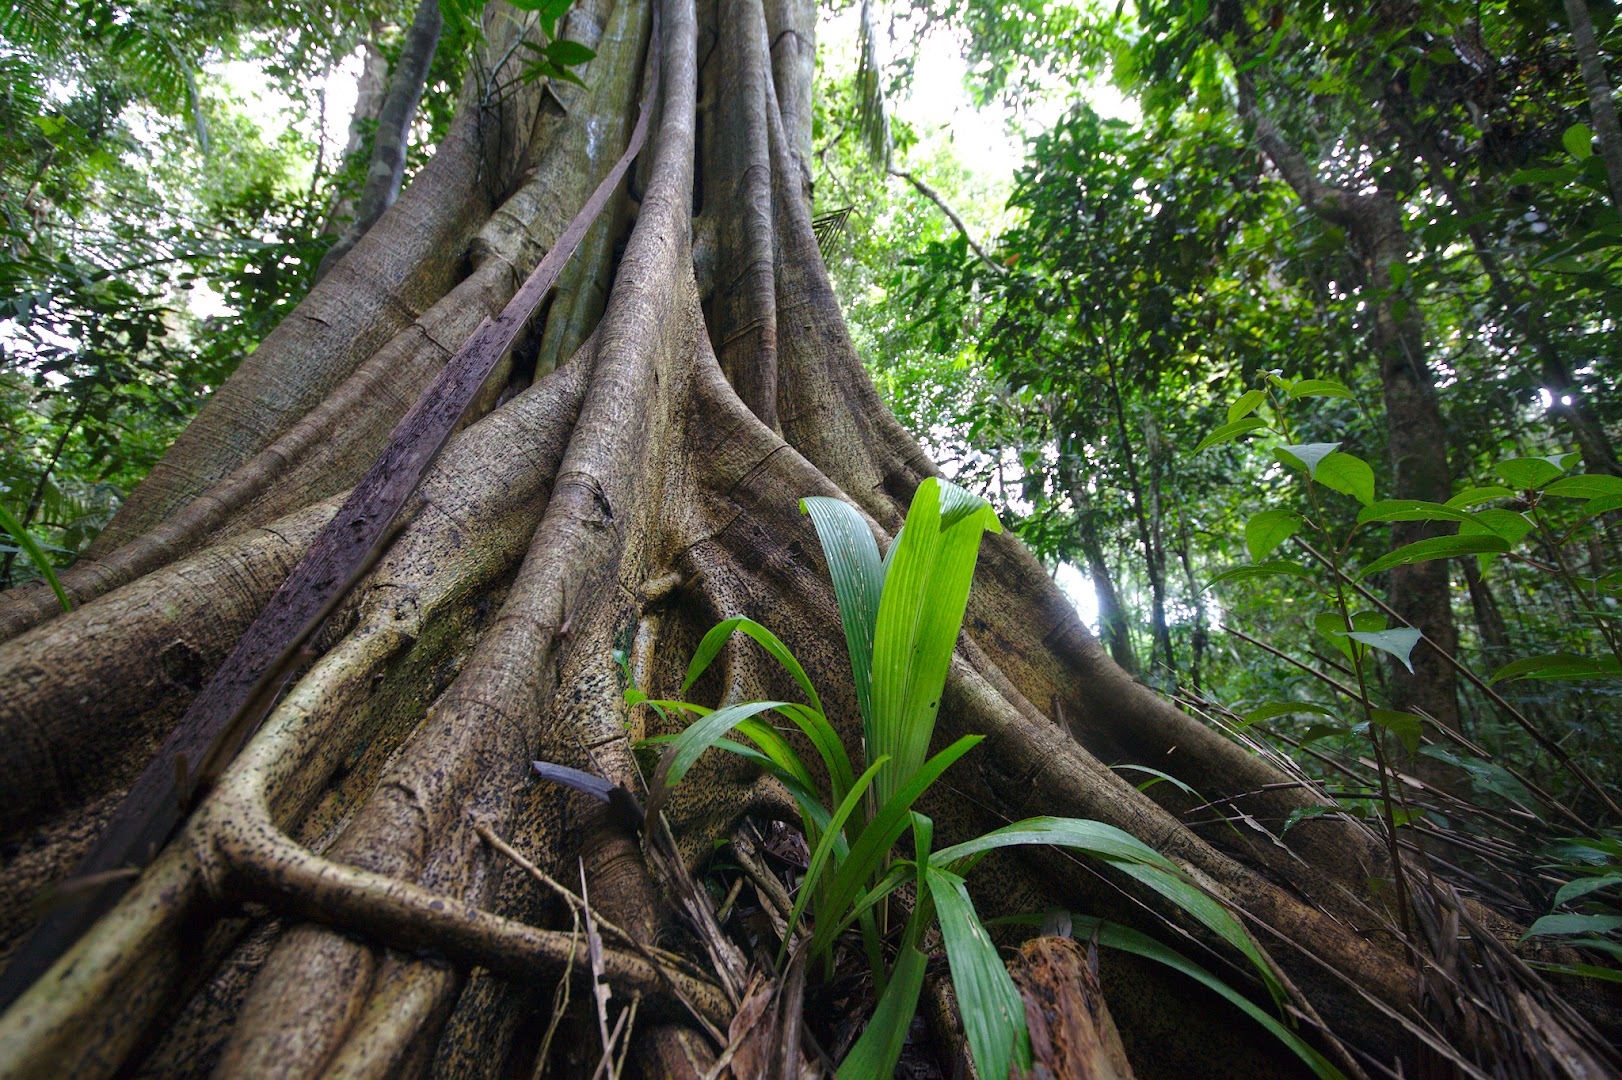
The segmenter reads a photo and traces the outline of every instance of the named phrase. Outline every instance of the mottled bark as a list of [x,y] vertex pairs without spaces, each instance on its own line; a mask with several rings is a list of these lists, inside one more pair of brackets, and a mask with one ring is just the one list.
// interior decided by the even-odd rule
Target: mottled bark
[[[661,4],[663,78],[653,134],[616,220],[629,228],[566,290],[610,282],[588,339],[554,370],[530,380],[516,366],[443,453],[407,510],[405,526],[312,647],[307,667],[177,834],[117,905],[0,1016],[0,1073],[46,1075],[532,1075],[553,991],[566,966],[578,978],[590,967],[554,895],[485,841],[496,835],[555,878],[585,883],[595,909],[647,949],[605,937],[602,968],[618,1004],[640,994],[635,1053],[647,1075],[704,1075],[739,1002],[738,986],[695,940],[678,872],[621,814],[533,777],[528,763],[542,757],[643,791],[634,743],[678,723],[626,704],[618,652],[637,687],[668,696],[701,636],[722,615],[748,615],[766,623],[795,651],[819,690],[843,740],[859,750],[858,715],[827,569],[796,499],[843,496],[888,543],[919,483],[937,471],[879,400],[851,345],[814,238],[766,31],[774,18],[751,0]],[[960,648],[948,680],[936,740],[987,737],[922,803],[941,844],[1019,817],[1059,813],[1111,822],[1165,851],[1192,879],[1248,913],[1260,939],[1298,989],[1303,1032],[1321,1024],[1379,1062],[1419,1060],[1418,1042],[1393,1016],[1419,1014],[1407,956],[1382,936],[1363,936],[1389,916],[1367,881],[1390,869],[1362,826],[1332,817],[1303,821],[1278,839],[1216,823],[1188,825],[1189,799],[1170,783],[1145,794],[1110,767],[1149,764],[1275,831],[1311,798],[1271,766],[1143,688],[1109,659],[1039,564],[1008,536],[990,538],[981,559]],[[0,938],[9,947],[32,922],[34,884],[61,879],[92,839],[111,807],[332,513],[363,452],[301,457],[303,502],[257,528],[234,512],[157,566],[0,646],[0,746],[7,759]],[[1110,953],[1101,959],[1103,991],[1138,1076],[1293,1075],[1298,1066],[1186,978]],[[1037,849],[999,858],[973,880],[978,908],[988,917],[1061,906],[1168,936],[1187,931],[1218,961],[1223,947],[1128,877]],[[789,814],[783,791],[746,761],[716,754],[700,759],[665,811],[681,854],[695,871],[747,816]],[[620,0],[590,76],[595,105],[512,118],[536,143],[525,168],[591,124],[594,138],[622,139],[632,100],[603,70],[643,71],[650,5]],[[323,390],[312,372],[333,360],[324,339],[299,352],[284,340],[245,381],[283,373],[306,401],[261,446],[309,419],[346,378],[392,347],[379,333]],[[794,691],[758,652],[737,646],[692,690],[711,704]],[[453,179],[426,173],[303,305],[320,312],[329,286],[370,249],[379,264],[426,256],[409,228],[391,226],[423,189]],[[545,192],[487,206],[466,234],[511,215],[527,235]],[[231,470],[173,489],[175,504],[205,501]],[[751,284],[727,303],[738,336],[706,318],[734,282]],[[766,244],[725,222],[739,210],[770,221]],[[1471,1014],[1455,1034],[1463,1046],[1490,1020]]]

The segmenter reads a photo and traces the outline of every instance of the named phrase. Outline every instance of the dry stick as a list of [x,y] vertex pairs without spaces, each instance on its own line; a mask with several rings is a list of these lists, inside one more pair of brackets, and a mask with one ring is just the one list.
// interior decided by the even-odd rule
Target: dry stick
[[[715,1026],[699,1012],[696,1006],[671,976],[671,969],[680,969],[682,958],[648,946],[602,916],[600,912],[593,912],[596,923],[635,949],[658,973],[674,996],[717,1043],[724,1043],[725,1038]],[[537,866],[505,842],[484,822],[475,822],[473,827],[476,833],[496,850],[563,898],[578,919],[586,905],[586,901],[553,879]]]
[[[1615,815],[1622,816],[1622,807],[1557,743],[1540,732],[1532,722],[1486,682],[1421,632],[1420,640],[1431,647],[1451,667],[1485,694],[1592,793]],[[1405,624],[1406,620],[1359,582],[1345,577],[1354,590],[1375,605],[1389,617]],[[1333,565],[1326,557],[1306,542],[1296,537],[1301,546],[1313,557],[1327,566]]]
[[[553,1010],[537,1056],[532,1080],[539,1080],[546,1072],[551,1044],[559,1024],[568,1006],[570,998],[570,984],[576,949],[572,948],[563,973],[553,998]],[[580,918],[578,908],[573,912],[574,922],[571,940],[578,942]]]
[[603,973],[603,950],[600,936],[597,932],[593,914],[590,906],[583,860],[579,861],[582,903],[581,909],[585,923],[589,957],[592,969],[592,981],[593,995],[604,1052],[604,1062],[612,1058],[613,1041],[607,1022],[607,1007],[611,992]]
[[[645,141],[653,97],[659,84],[657,16],[652,39],[651,74],[628,147],[532,274],[495,319],[485,319],[396,426],[384,451],[272,598],[160,748],[75,872],[78,878],[149,861],[192,807],[197,788],[212,782],[264,720],[327,617],[387,547],[396,518],[502,356],[509,351],[608,202]],[[125,878],[86,892],[53,910],[18,949],[0,980],[0,1009],[17,999],[129,886]],[[188,763],[200,763],[191,782],[176,785],[176,776],[186,777]]]

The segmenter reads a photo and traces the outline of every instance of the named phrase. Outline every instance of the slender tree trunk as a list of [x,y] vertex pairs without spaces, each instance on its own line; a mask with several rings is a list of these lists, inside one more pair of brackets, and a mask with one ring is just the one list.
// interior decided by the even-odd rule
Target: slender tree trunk
[[1542,308],[1529,284],[1522,290],[1507,278],[1481,224],[1482,216],[1471,198],[1453,181],[1432,142],[1419,133],[1400,111],[1400,102],[1392,112],[1395,130],[1423,159],[1434,182],[1441,188],[1464,225],[1496,300],[1507,321],[1522,323],[1525,339],[1539,359],[1543,383],[1553,399],[1548,411],[1567,426],[1583,455],[1586,470],[1622,476],[1622,467],[1608,435],[1584,404],[1581,387],[1576,384],[1567,361],[1556,346],[1543,319]]
[[[1238,78],[1240,114],[1254,128],[1256,140],[1307,209],[1343,230],[1365,270],[1373,321],[1372,345],[1380,367],[1393,498],[1442,502],[1452,497],[1446,435],[1426,357],[1425,329],[1415,306],[1397,295],[1391,268],[1406,265],[1407,241],[1398,204],[1389,192],[1360,193],[1323,183],[1298,149],[1288,142],[1258,102],[1250,74],[1242,71]],[[1394,701],[1399,709],[1422,711],[1443,727],[1459,730],[1456,674],[1441,654],[1456,651],[1457,637],[1453,619],[1447,561],[1438,560],[1395,567],[1389,573],[1387,592],[1392,606],[1405,623],[1422,631],[1435,648],[1421,644],[1411,653],[1412,672],[1396,664],[1389,669]],[[1392,529],[1393,546],[1405,545],[1443,532],[1437,522],[1397,522]]]
[[1612,89],[1598,47],[1586,0],[1563,0],[1583,80],[1589,96],[1593,129],[1597,135],[1614,206],[1622,213],[1622,126],[1619,122]]
[[1098,599],[1099,623],[1103,642],[1115,663],[1128,673],[1135,676],[1139,669],[1129,625],[1111,574],[1097,526],[1097,512],[1092,508],[1090,495],[1076,479],[1072,478],[1068,484],[1075,512],[1078,542],[1087,564],[1087,570]]
[[1109,360],[1108,384],[1123,462],[1127,472],[1130,498],[1151,590],[1151,641],[1150,672],[1154,672],[1158,657],[1164,665],[1164,671],[1175,681],[1176,666],[1170,639],[1166,608],[1164,555],[1150,517],[1150,510],[1137,466],[1128,428],[1114,362]]
[[401,188],[411,128],[443,27],[439,0],[420,0],[393,71],[379,112],[366,176],[355,203],[352,220],[320,261],[315,275],[318,281],[331,270],[394,202]]
[[[192,429],[227,434],[261,412],[292,411],[250,438],[178,440],[104,562],[126,567],[123,585],[79,581],[85,600],[0,644],[0,860],[0,946],[10,951],[36,920],[35,891],[68,875],[138,774],[168,769],[189,813],[110,910],[37,979],[1,971],[0,1073],[25,1076],[533,1075],[539,1066],[591,1075],[596,1030],[569,1026],[538,1062],[560,979],[581,1003],[607,988],[646,1076],[705,1076],[742,998],[742,952],[700,918],[708,908],[689,878],[754,815],[792,817],[783,788],[738,758],[702,757],[664,809],[682,863],[640,836],[632,815],[535,778],[532,759],[568,764],[640,794],[636,740],[674,732],[680,722],[625,703],[626,679],[658,697],[676,693],[697,640],[723,615],[762,620],[801,658],[851,753],[860,752],[858,714],[827,569],[797,499],[813,493],[850,499],[887,542],[932,463],[881,404],[852,347],[819,255],[782,105],[809,92],[776,88],[767,29],[810,17],[809,9],[747,0],[659,5],[624,0],[584,10],[605,25],[580,98],[551,112],[519,88],[493,102],[465,91],[457,133],[354,251],[284,323],[393,327],[392,332],[272,337],[222,390],[236,414],[204,411]],[[1422,1008],[1408,952],[1355,928],[1389,923],[1383,850],[1358,824],[1329,816],[1283,825],[1313,798],[1260,758],[1176,710],[1113,664],[1033,557],[1006,535],[987,541],[936,730],[941,745],[973,732],[987,739],[920,802],[944,844],[1038,813],[1099,819],[1145,839],[1252,924],[1290,982],[1306,1037],[1323,1024],[1358,1053],[1412,1074],[1423,1051],[1399,1018]],[[620,196],[627,233],[605,247],[580,246],[579,290],[610,282],[602,315],[562,364],[533,378],[500,367],[362,574],[287,669],[297,675],[248,743],[193,800],[192,779],[208,764],[153,756],[260,610],[323,532],[407,405],[557,239],[625,145],[646,54],[660,58],[652,134]],[[1186,977],[1115,953],[1100,974],[1127,1056],[1140,1076],[1297,1075],[1300,1064]],[[1163,936],[1200,934],[1133,877],[1027,849],[972,879],[985,916],[1063,906]],[[710,705],[798,692],[753,651],[735,645],[691,692]],[[1109,766],[1147,765],[1245,813],[1283,839],[1178,818],[1184,796],[1169,783],[1141,792]],[[571,912],[505,851],[588,893],[595,916],[685,957],[677,968],[609,933],[587,950]],[[419,233],[432,220],[475,252],[428,300],[413,265],[439,254]],[[1462,1000],[1465,1018],[1441,1035],[1478,1058],[1503,1042],[1502,1021]],[[338,281],[376,286],[356,312],[338,307]],[[769,212],[769,244],[725,222]],[[496,70],[514,40],[496,25],[484,71]],[[738,281],[744,302],[723,312],[714,294]],[[716,353],[745,338],[728,381]],[[480,201],[529,172],[499,207]],[[1322,1048],[1355,1073],[1352,1057],[1326,1038]],[[251,496],[241,489],[256,469],[272,478]],[[274,407],[249,395],[285,382]]]
[[[389,65],[376,40],[382,26],[374,20],[370,36],[361,41],[362,65],[356,81],[356,101],[349,121],[345,146],[339,159],[338,176],[344,177],[360,169],[370,156],[364,153],[376,131],[388,86]],[[358,191],[341,188],[328,211],[321,229],[321,236],[336,235],[356,217],[356,198]]]

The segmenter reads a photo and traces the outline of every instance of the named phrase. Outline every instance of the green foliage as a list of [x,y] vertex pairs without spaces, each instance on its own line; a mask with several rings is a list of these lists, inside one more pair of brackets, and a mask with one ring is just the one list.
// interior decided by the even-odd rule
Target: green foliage
[[[811,855],[782,941],[780,963],[807,912],[813,917],[807,955],[830,961],[836,940],[854,925],[860,929],[880,995],[874,1016],[840,1068],[841,1078],[888,1077],[894,1068],[922,985],[924,935],[937,919],[976,1067],[990,1077],[1029,1067],[1030,1053],[1022,1000],[973,905],[964,878],[988,851],[1029,843],[1066,847],[1089,854],[1157,892],[1249,959],[1280,1005],[1285,995],[1266,957],[1230,912],[1152,848],[1111,825],[1074,819],[1032,818],[934,852],[932,821],[912,808],[943,773],[982,738],[966,735],[932,757],[925,758],[966,604],[981,534],[1000,527],[988,503],[953,485],[929,478],[920,485],[902,529],[883,560],[864,518],[844,502],[821,497],[803,499],[827,558],[843,623],[863,727],[864,773],[852,779],[852,767],[803,668],[775,634],[746,618],[728,618],[705,635],[688,669],[682,690],[690,689],[735,633],[745,633],[784,666],[808,702],[755,701],[714,709],[678,701],[654,701],[635,688],[627,691],[628,702],[690,712],[700,718],[679,734],[653,741],[668,744],[647,804],[651,816],[705,750],[722,747],[770,769],[797,799]],[[815,747],[830,780],[830,801],[819,803],[810,773],[778,733],[761,720],[770,711],[790,720]],[[893,962],[880,967],[891,896],[908,883],[915,893]],[[897,859],[891,848],[910,830],[915,858]],[[1296,1038],[1285,1039],[1317,1069],[1320,1061]],[[752,747],[723,738],[737,730]]]

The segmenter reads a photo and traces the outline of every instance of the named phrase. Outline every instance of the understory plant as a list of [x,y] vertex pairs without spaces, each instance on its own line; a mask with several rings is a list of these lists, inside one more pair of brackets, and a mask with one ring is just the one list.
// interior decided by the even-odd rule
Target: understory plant
[[[1351,680],[1318,677],[1350,702],[1331,705],[1299,699],[1265,702],[1243,716],[1241,727],[1283,716],[1309,714],[1324,718],[1299,732],[1301,746],[1322,738],[1364,737],[1372,751],[1379,790],[1369,799],[1297,809],[1285,827],[1318,813],[1357,812],[1371,802],[1391,854],[1399,907],[1405,908],[1401,829],[1446,826],[1445,817],[1415,800],[1398,778],[1399,764],[1427,758],[1447,764],[1481,792],[1505,800],[1526,818],[1546,825],[1545,813],[1559,813],[1567,826],[1591,824],[1534,784],[1493,761],[1479,746],[1416,712],[1380,707],[1371,650],[1386,654],[1412,672],[1414,650],[1423,642],[1523,730],[1535,746],[1574,778],[1601,807],[1615,815],[1618,800],[1555,736],[1541,729],[1496,688],[1520,680],[1585,680],[1612,684],[1622,677],[1622,573],[1591,553],[1622,506],[1622,479],[1607,474],[1574,472],[1582,457],[1574,453],[1508,458],[1493,464],[1494,482],[1465,486],[1444,502],[1379,498],[1373,467],[1335,442],[1297,442],[1292,413],[1308,398],[1358,399],[1336,380],[1288,377],[1272,370],[1228,406],[1226,421],[1195,446],[1195,454],[1247,436],[1262,439],[1285,474],[1302,482],[1287,488],[1292,504],[1259,510],[1243,528],[1249,561],[1217,575],[1205,586],[1257,579],[1298,579],[1325,608],[1310,620],[1319,640],[1337,651]],[[1584,649],[1499,658],[1496,671],[1480,676],[1408,624],[1370,589],[1369,578],[1397,566],[1450,559],[1473,559],[1483,577],[1499,558],[1525,565],[1567,591],[1569,609],[1583,621],[1568,630]],[[1617,956],[1617,942],[1596,936],[1622,927],[1604,898],[1621,883],[1622,846],[1596,829],[1589,836],[1561,842],[1553,868],[1569,878],[1553,903],[1599,909],[1558,913],[1536,920],[1527,936],[1562,936]],[[1367,534],[1392,522],[1432,522],[1439,533],[1387,550]],[[1615,973],[1589,966],[1579,973],[1615,980]],[[1305,559],[1279,554],[1291,540]],[[1338,495],[1355,501],[1355,513],[1334,500]]]
[[[1156,851],[1118,828],[1093,820],[1047,817],[1027,819],[936,851],[931,819],[912,808],[932,784],[984,736],[967,734],[932,756],[928,752],[983,533],[1001,529],[990,504],[954,485],[931,478],[921,483],[903,526],[883,558],[865,518],[836,498],[808,497],[800,505],[812,519],[830,570],[848,649],[862,729],[861,761],[852,762],[803,667],[775,634],[750,618],[727,618],[705,635],[689,666],[681,692],[691,688],[736,632],[751,638],[783,665],[805,696],[805,702],[751,701],[713,709],[685,701],[655,700],[632,687],[626,700],[699,717],[681,733],[650,740],[667,745],[648,798],[649,819],[704,751],[717,747],[752,760],[780,780],[797,802],[811,855],[783,939],[778,965],[795,946],[831,975],[836,945],[851,931],[858,935],[878,993],[876,1012],[838,1070],[842,1080],[890,1077],[898,1061],[925,977],[925,934],[938,923],[973,1059],[982,1077],[1005,1077],[1032,1064],[1023,1002],[969,895],[964,879],[990,850],[1039,843],[1083,851],[1152,889],[1249,959],[1278,1004],[1284,991],[1267,958],[1229,910]],[[1219,991],[1273,1031],[1322,1076],[1340,1076],[1331,1064],[1273,1017],[1196,965],[1141,934],[1105,924],[1100,940],[1169,964]],[[828,776],[828,798],[785,735],[766,720],[771,713],[787,721],[813,745]],[[910,910],[902,912],[897,890],[911,884]],[[892,850],[911,831],[904,854]]]

